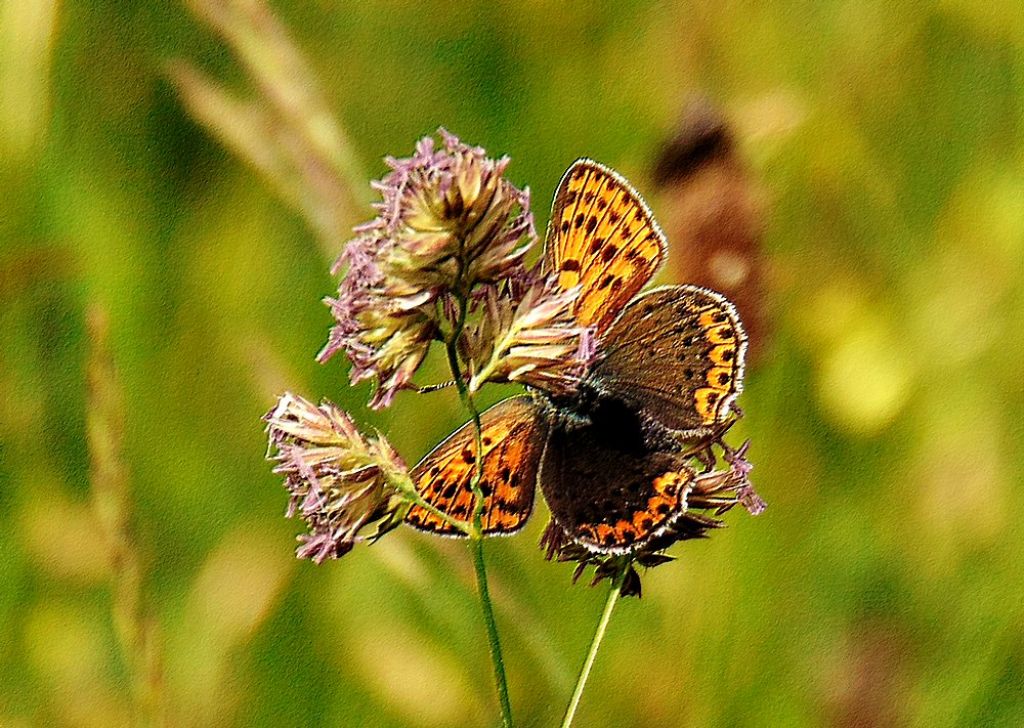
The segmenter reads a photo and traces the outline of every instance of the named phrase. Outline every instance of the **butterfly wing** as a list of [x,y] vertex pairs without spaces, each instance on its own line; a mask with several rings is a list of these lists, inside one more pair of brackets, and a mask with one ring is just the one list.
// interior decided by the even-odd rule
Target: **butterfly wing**
[[[532,510],[537,473],[548,427],[537,405],[530,396],[518,396],[504,400],[481,414],[483,465],[480,487],[485,497],[482,519],[483,531],[488,534],[509,534],[524,526]],[[471,518],[474,499],[471,484],[475,471],[475,431],[471,421],[463,426],[421,460],[412,470],[411,477],[420,495],[429,503],[450,516],[463,520]],[[462,533],[422,507],[413,506],[404,520],[419,530],[459,537]]]
[[619,426],[594,425],[572,428],[554,427],[544,455],[539,481],[546,501],[556,522],[571,539],[593,551],[604,553],[627,553],[641,548],[668,528],[686,508],[686,498],[695,477],[694,471],[685,465],[685,457],[675,452],[650,451],[634,445],[638,440],[629,434],[640,425],[627,423]]
[[575,162],[563,176],[554,199],[545,246],[545,271],[558,274],[558,284],[562,289],[581,288],[573,310],[576,321],[583,326],[594,326],[598,336],[609,326],[626,304],[650,280],[665,258],[667,248],[664,235],[639,193],[619,174],[591,160],[582,159]]
[[680,433],[684,439],[695,439],[709,434],[732,413],[732,403],[741,391],[746,349],[746,336],[734,306],[720,294],[694,285],[660,287],[636,298],[610,327],[601,343],[603,358],[594,367],[590,375],[597,389],[619,397],[660,424]]

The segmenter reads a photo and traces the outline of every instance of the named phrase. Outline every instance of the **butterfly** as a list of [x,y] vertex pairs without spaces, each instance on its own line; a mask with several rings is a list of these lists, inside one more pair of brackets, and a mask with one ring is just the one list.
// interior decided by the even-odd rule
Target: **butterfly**
[[[538,483],[555,521],[568,538],[598,553],[628,553],[639,549],[666,530],[686,508],[686,496],[696,473],[689,465],[693,444],[713,440],[737,416],[734,403],[742,388],[746,337],[735,307],[721,294],[693,285],[670,285],[642,292],[668,254],[665,236],[639,193],[618,173],[590,159],[579,159],[566,171],[555,194],[542,257],[543,272],[555,276],[560,289],[580,288],[571,312],[578,325],[593,328],[598,353],[573,395],[558,397],[539,391],[506,399],[481,415],[481,491],[484,497],[481,527],[486,534],[510,534],[521,528],[530,516]],[[423,458],[411,473],[418,491],[427,502],[453,518],[469,519],[474,503],[471,482],[476,470],[475,428],[468,422]],[[435,514],[414,505],[405,520],[420,530],[455,536],[461,533]]]

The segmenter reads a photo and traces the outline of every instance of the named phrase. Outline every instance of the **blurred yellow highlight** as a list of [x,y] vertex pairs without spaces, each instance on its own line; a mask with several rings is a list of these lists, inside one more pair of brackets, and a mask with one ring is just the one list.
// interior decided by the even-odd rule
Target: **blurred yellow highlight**
[[50,117],[50,64],[58,17],[58,4],[56,0],[3,0],[0,10],[0,165],[23,161],[42,141],[45,136]]
[[268,535],[263,535],[255,524],[245,524],[227,533],[202,566],[188,596],[183,619],[187,627],[167,651],[170,692],[176,699],[185,725],[208,725],[227,720],[233,715],[241,698],[236,683],[246,681],[241,666],[236,664],[234,657],[271,613],[293,570],[295,562],[291,553],[283,549]]
[[49,699],[66,725],[95,726],[124,725],[127,721],[127,705],[120,691],[116,692],[108,674],[109,647],[104,638],[106,630],[103,622],[107,612],[90,613],[73,601],[52,600],[31,605],[22,637],[27,658],[27,666],[38,680],[50,687]]
[[463,670],[455,663],[453,655],[436,650],[431,641],[405,625],[389,620],[382,614],[375,623],[368,624],[358,635],[349,656],[355,669],[361,674],[366,686],[400,719],[402,725],[442,728],[446,726],[484,724],[478,717],[489,714],[489,706],[479,704]]
[[98,584],[109,578],[109,557],[103,535],[97,524],[94,511],[89,504],[68,500],[54,484],[37,483],[32,487],[39,491],[47,490],[52,494],[45,500],[32,500],[26,503],[18,521],[25,548],[36,564],[54,578],[78,586]]
[[911,395],[914,378],[913,366],[903,351],[896,334],[881,322],[868,320],[840,339],[825,354],[815,384],[819,401],[826,415],[836,424],[845,430],[862,435],[873,435],[882,431],[901,411]]

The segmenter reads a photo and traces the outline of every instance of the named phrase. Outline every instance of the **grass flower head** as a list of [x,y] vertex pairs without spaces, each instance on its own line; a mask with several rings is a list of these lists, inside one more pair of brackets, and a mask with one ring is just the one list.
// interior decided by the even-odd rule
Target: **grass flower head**
[[317,358],[323,362],[339,351],[345,351],[352,363],[351,382],[373,379],[377,385],[370,406],[386,407],[398,391],[408,386],[433,340],[442,339],[442,320],[452,295],[466,300],[477,286],[524,277],[523,258],[536,239],[528,191],[518,189],[504,177],[509,158],[489,159],[480,147],[470,147],[442,128],[440,147],[431,136],[420,140],[412,157],[386,160],[392,171],[372,186],[381,193],[377,218],[354,229],[357,236],[348,243],[332,272],[345,269],[336,297],[327,299],[335,320],[328,342]]
[[269,439],[269,458],[277,463],[274,472],[285,476],[285,485],[291,495],[287,516],[299,514],[309,526],[309,533],[299,537],[298,557],[311,559],[317,563],[346,554],[358,543],[376,539],[399,524],[409,507],[403,492],[392,484],[396,477],[407,477],[405,465],[384,437],[365,438],[346,413],[327,400],[317,406],[301,397],[287,392],[264,418]]

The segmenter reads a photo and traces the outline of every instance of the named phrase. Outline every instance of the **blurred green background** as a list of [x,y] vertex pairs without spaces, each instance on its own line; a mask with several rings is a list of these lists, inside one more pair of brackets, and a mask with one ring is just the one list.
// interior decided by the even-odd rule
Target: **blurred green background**
[[[1024,501],[1020,471],[1024,465],[1024,15],[1017,0],[793,3],[342,2],[162,1],[69,3],[3,0],[0,9],[0,538],[0,725],[108,726],[132,721],[128,670],[113,621],[124,580],[92,504],[86,370],[99,347],[86,311],[105,311],[123,399],[123,457],[136,535],[121,553],[143,573],[142,597],[155,623],[166,722],[175,725],[489,726],[497,714],[469,559],[462,545],[405,530],[320,568],[291,556],[301,523],[282,519],[287,496],[265,461],[261,416],[286,387],[311,398],[328,397],[378,425],[412,462],[462,420],[453,393],[400,396],[391,412],[365,413],[366,388],[349,389],[343,362],[314,363],[331,321],[323,298],[335,285],[328,271],[351,225],[369,217],[369,179],[439,125],[512,160],[511,180],[532,186],[539,227],[560,174],[575,157],[589,155],[623,171],[665,216],[672,200],[650,182],[653,162],[691,93],[713,98],[734,125],[740,156],[764,199],[761,354],[748,373],[740,435],[753,438],[754,477],[770,509],[757,519],[733,512],[726,531],[675,548],[681,560],[645,576],[645,598],[621,603],[578,713],[579,726],[832,725],[1024,725]],[[550,726],[559,720],[605,595],[569,582],[571,566],[546,563],[536,545],[547,516],[542,504],[524,534],[490,542],[489,559],[516,713],[523,726]],[[663,280],[687,280],[686,270],[668,269]]]

